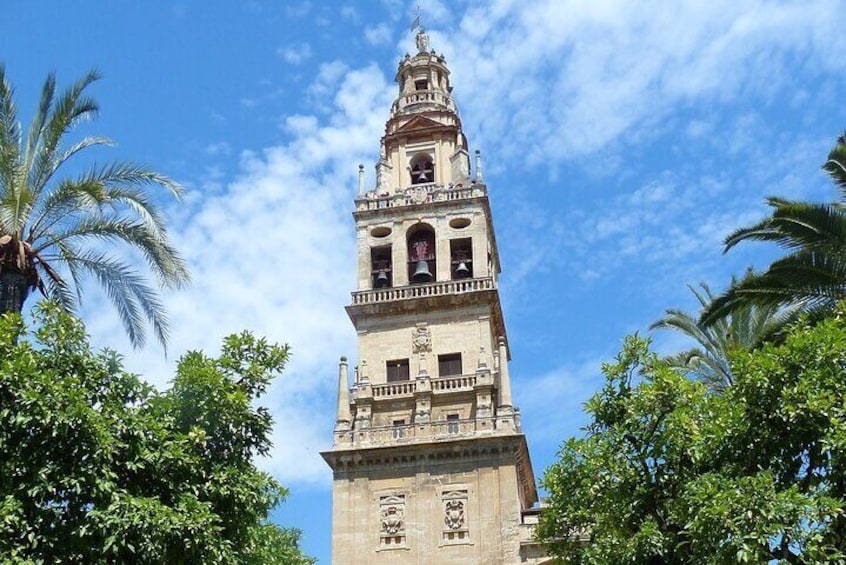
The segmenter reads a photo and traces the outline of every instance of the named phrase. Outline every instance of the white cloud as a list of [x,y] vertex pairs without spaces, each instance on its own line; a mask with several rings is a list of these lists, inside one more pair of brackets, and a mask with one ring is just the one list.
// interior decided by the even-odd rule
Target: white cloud
[[205,152],[209,155],[214,156],[223,155],[223,156],[231,154],[231,146],[225,140],[220,142],[213,143],[206,145]]
[[300,65],[312,57],[312,49],[309,43],[302,42],[297,44],[278,48],[276,53],[288,63],[294,65]]
[[[354,354],[354,332],[343,309],[354,286],[355,241],[350,216],[358,163],[375,152],[392,92],[379,70],[374,66],[332,74],[338,92],[331,100],[331,115],[323,121],[309,115],[288,118],[288,143],[241,155],[239,176],[214,193],[189,194],[186,205],[191,209],[177,211],[180,221],[173,222],[172,237],[189,264],[194,282],[188,289],[163,297],[172,321],[171,352],[202,349],[214,355],[224,335],[246,329],[292,346],[291,363],[266,400],[276,419],[275,451],[264,464],[286,484],[327,480],[328,474],[317,452],[330,446],[335,407],[330,400],[335,392],[338,356]],[[148,350],[128,354],[127,365],[160,386],[173,374],[173,362],[159,358],[160,350],[152,344]],[[90,305],[85,317],[96,342],[116,344],[115,336],[120,335],[112,310]]]
[[[459,34],[433,34],[432,46],[447,53],[459,97],[476,119],[467,120],[483,135],[479,141],[497,145],[497,153],[504,157],[528,156],[527,165],[534,166],[542,159],[571,159],[590,154],[636,129],[649,127],[692,101],[723,100],[741,95],[746,87],[762,91],[781,88],[792,81],[783,71],[786,58],[807,58],[809,65],[831,70],[844,68],[845,62],[833,54],[846,50],[846,40],[839,31],[837,2],[822,0],[810,3],[757,2],[663,3],[591,2],[547,0],[532,2],[496,2],[491,6],[472,8],[462,17]],[[515,139],[525,140],[530,146],[502,142]]]
[[383,45],[389,43],[392,37],[392,26],[386,23],[381,23],[374,26],[367,26],[364,31],[366,41],[372,45]]

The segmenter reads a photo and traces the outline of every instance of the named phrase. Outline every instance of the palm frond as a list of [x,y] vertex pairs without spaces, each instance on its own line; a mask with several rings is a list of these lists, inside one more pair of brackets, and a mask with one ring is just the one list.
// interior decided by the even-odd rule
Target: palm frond
[[[5,199],[15,186],[14,182],[20,162],[20,144],[21,134],[14,99],[14,91],[5,74],[5,67],[0,63],[0,199]],[[0,219],[0,228],[4,234],[9,231],[6,227],[7,220]]]
[[54,72],[50,72],[47,77],[42,87],[41,96],[38,108],[33,118],[28,131],[26,146],[24,150],[25,160],[25,169],[28,171],[32,161],[39,152],[46,125],[48,121],[55,94],[56,86],[56,76]]
[[735,230],[725,240],[725,253],[740,242],[750,240],[773,242],[791,250],[804,248],[846,245],[846,211],[832,204],[821,204],[789,201],[771,198],[770,203],[775,208],[771,216],[752,226]]
[[841,192],[841,200],[846,200],[846,132],[843,135],[839,136],[834,147],[830,152],[822,168],[828,173],[834,183],[837,185]]
[[80,121],[96,117],[99,109],[95,99],[84,95],[85,89],[102,76],[96,69],[91,71],[61,94],[51,105],[46,121],[32,146],[28,146],[25,160],[30,188],[37,198],[57,166],[54,166],[62,137]]
[[35,251],[40,252],[60,242],[68,242],[72,243],[95,239],[107,242],[111,241],[122,242],[141,251],[150,267],[163,285],[176,289],[188,281],[187,268],[178,253],[168,242],[164,234],[151,231],[146,224],[121,218],[108,219],[98,218],[84,218],[64,230],[51,233],[49,238],[36,242]]
[[73,179],[56,177],[63,165],[87,148],[112,143],[105,137],[89,136],[69,146],[63,145],[63,139],[80,121],[97,117],[98,105],[87,93],[88,87],[101,77],[95,69],[58,95],[55,75],[49,74],[43,86],[39,105],[24,141],[13,101],[12,87],[6,79],[5,68],[0,64],[0,236],[8,235],[7,248],[0,260],[0,268],[7,266],[20,270],[23,261],[33,284],[71,311],[80,303],[86,278],[91,275],[102,285],[114,305],[132,343],[137,347],[144,343],[144,323],[148,323],[164,347],[167,336],[167,325],[162,306],[153,288],[129,263],[104,251],[104,247],[118,244],[140,253],[161,286],[174,288],[186,283],[189,277],[186,265],[168,239],[165,220],[150,191],[150,187],[158,187],[179,198],[182,188],[166,176],[130,162],[116,162],[95,166]]
[[166,348],[168,332],[168,322],[162,305],[155,290],[132,268],[124,263],[102,253],[90,251],[82,251],[71,255],[63,254],[62,260],[79,271],[92,274],[105,290],[117,312],[131,343],[137,348],[143,347],[146,337],[144,330],[144,319],[149,323],[162,347]]
[[[792,310],[783,311],[778,305],[762,305],[750,303],[743,303],[728,311],[720,311],[713,323],[705,324],[702,319],[722,297],[714,297],[707,285],[700,283],[701,291],[694,287],[688,287],[700,303],[702,309],[700,315],[694,315],[678,309],[667,309],[664,316],[651,325],[650,329],[671,329],[689,337],[696,342],[698,347],[663,358],[672,366],[707,383],[712,390],[722,390],[733,382],[730,357],[732,351],[739,349],[749,350],[757,347],[774,336],[796,313]],[[746,281],[757,276],[750,268],[741,280],[733,276],[730,289],[742,288]]]

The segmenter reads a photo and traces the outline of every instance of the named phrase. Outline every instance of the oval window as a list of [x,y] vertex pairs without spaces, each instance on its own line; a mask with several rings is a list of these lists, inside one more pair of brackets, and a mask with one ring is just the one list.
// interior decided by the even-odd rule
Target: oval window
[[389,226],[380,226],[372,229],[370,233],[371,236],[377,238],[382,238],[386,237],[391,234],[392,230]]
[[460,218],[455,218],[449,221],[449,226],[454,229],[461,229],[465,228],[471,224],[471,218],[462,217]]

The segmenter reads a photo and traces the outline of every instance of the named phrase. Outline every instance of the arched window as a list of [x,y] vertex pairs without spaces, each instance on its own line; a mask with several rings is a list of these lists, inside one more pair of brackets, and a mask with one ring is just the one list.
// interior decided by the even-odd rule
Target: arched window
[[371,276],[372,288],[376,289],[383,288],[388,288],[392,286],[392,262],[391,249],[390,245],[371,248]]
[[431,226],[421,223],[410,229],[407,236],[408,250],[408,264],[409,280],[411,284],[420,284],[434,281],[436,272],[435,233]]
[[435,172],[434,164],[431,157],[427,154],[423,153],[414,156],[410,162],[411,182],[413,184],[422,184],[434,182],[435,178],[434,174]]

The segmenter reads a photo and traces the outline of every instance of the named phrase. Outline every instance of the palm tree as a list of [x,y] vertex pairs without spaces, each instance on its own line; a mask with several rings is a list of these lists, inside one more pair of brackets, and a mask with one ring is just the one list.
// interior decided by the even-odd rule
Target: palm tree
[[[714,391],[719,392],[734,384],[730,363],[730,352],[738,349],[751,350],[776,335],[783,326],[795,317],[796,313],[794,309],[783,310],[777,306],[761,306],[745,303],[725,317],[708,326],[703,325],[697,315],[678,309],[667,309],[664,316],[650,326],[650,330],[661,328],[675,330],[695,340],[699,346],[664,358],[674,369],[702,380]],[[714,300],[711,290],[705,283],[700,283],[701,291],[689,285],[691,291],[699,302],[703,310],[707,310]],[[755,276],[750,269],[745,277]],[[734,276],[731,285],[739,283]]]
[[753,226],[739,229],[726,238],[724,253],[742,241],[752,240],[774,242],[787,250],[788,254],[771,264],[765,272],[735,282],[703,311],[702,324],[711,325],[746,303],[764,307],[797,306],[812,319],[823,317],[846,295],[846,134],[840,136],[822,168],[827,172],[840,191],[840,200],[832,203],[814,203],[771,197],[766,201],[773,209],[772,215]]
[[184,262],[168,240],[163,218],[148,189],[154,185],[178,197],[182,189],[170,179],[134,163],[114,162],[99,166],[95,165],[74,177],[58,177],[66,164],[79,153],[91,147],[111,144],[103,137],[86,137],[68,146],[64,139],[79,123],[97,117],[98,105],[86,92],[86,88],[101,77],[93,70],[57,97],[55,74],[49,74],[42,88],[40,103],[25,137],[16,113],[12,87],[7,79],[4,66],[0,64],[0,312],[20,312],[31,291],[35,288],[72,312],[80,302],[83,277],[92,276],[101,284],[115,307],[133,345],[140,348],[145,342],[145,319],[164,347],[167,337],[167,320],[155,289],[132,265],[131,261],[109,253],[108,244],[119,243],[138,250],[161,285],[168,288],[179,287],[189,279]]

